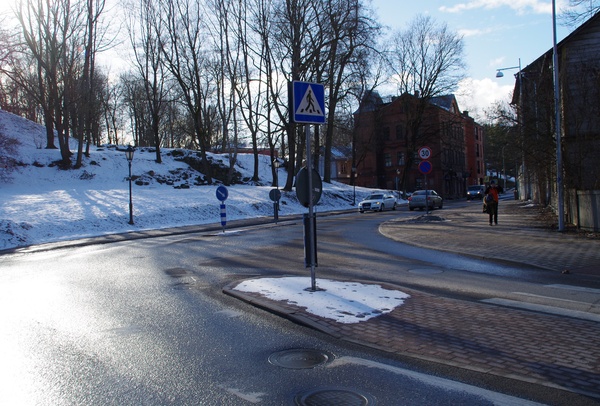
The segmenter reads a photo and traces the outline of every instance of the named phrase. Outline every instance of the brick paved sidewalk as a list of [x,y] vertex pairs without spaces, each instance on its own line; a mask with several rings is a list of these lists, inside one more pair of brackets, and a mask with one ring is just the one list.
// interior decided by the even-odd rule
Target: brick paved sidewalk
[[389,221],[380,226],[380,232],[389,238],[421,247],[458,253],[484,259],[493,259],[526,264],[560,272],[582,273],[600,276],[600,240],[597,235],[590,234],[591,238],[587,238],[585,232],[559,232],[549,227],[548,219],[540,219],[540,209],[523,202],[512,200],[501,200],[499,208],[499,225],[489,226],[487,214],[482,213],[482,205],[480,201],[471,201],[466,209],[446,209],[433,211],[429,214],[416,212],[414,218]]
[[513,379],[577,393],[590,397],[590,404],[600,403],[600,324],[595,322],[530,312],[440,297],[404,288],[384,286],[388,289],[400,290],[411,295],[404,305],[387,314],[354,324],[344,324],[308,313],[304,309],[282,301],[271,301],[259,294],[231,290],[237,283],[223,289],[226,293],[265,309],[338,338],[405,356],[431,361],[482,373]]
[[[436,362],[482,373],[509,378],[573,392],[589,397],[589,404],[600,404],[600,324],[596,322],[495,306],[488,304],[445,298],[401,287],[386,287],[390,289],[400,290],[411,295],[404,305],[387,314],[357,324],[343,324],[307,313],[303,308],[280,301],[271,301],[257,293],[244,293],[232,290],[231,286],[223,289],[227,293],[300,323],[307,325],[341,339],[358,343],[398,354]],[[600,240],[597,235],[586,239],[585,233],[569,232],[560,233],[548,226],[548,219],[540,220],[540,209],[515,200],[500,202],[499,226],[489,226],[487,215],[482,213],[480,201],[469,202],[468,208],[435,210],[430,214],[415,212],[413,218],[392,220],[380,225],[380,231],[386,236],[398,241],[427,248],[450,251],[480,258],[508,261],[535,266],[559,272],[584,273],[600,276]]]

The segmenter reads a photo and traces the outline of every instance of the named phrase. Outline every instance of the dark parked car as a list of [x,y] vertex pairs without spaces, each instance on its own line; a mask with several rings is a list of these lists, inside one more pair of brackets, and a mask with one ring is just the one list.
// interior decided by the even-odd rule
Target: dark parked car
[[443,198],[439,195],[433,190],[418,190],[413,192],[409,199],[409,210],[414,210],[415,208],[424,209],[426,208],[433,209],[437,207],[441,209],[443,206]]
[[468,186],[467,194],[467,198],[468,200],[473,199],[483,199],[485,188],[483,185],[474,185],[472,186]]

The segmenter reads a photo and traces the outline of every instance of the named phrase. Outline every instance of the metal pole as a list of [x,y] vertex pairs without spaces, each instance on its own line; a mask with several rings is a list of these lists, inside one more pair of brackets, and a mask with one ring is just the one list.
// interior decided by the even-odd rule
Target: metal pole
[[353,166],[351,170],[352,177],[353,191],[353,206],[357,205],[356,204],[356,168]]
[[556,168],[558,203],[558,231],[564,231],[564,202],[562,180],[562,167],[561,144],[561,122],[560,99],[559,67],[558,60],[556,18],[556,2],[552,0],[552,6],[553,32],[553,62],[554,84],[554,97],[555,119],[556,153]]
[[128,160],[129,172],[129,213],[130,215],[129,224],[133,225],[134,223],[133,218],[133,214],[132,193],[132,177],[131,172],[132,162]]
[[317,291],[315,271],[315,243],[314,239],[315,225],[313,221],[313,194],[312,163],[311,149],[310,129],[308,123],[305,127],[306,147],[306,161],[308,173],[309,201],[309,238],[308,238],[310,249],[311,284],[311,291]]

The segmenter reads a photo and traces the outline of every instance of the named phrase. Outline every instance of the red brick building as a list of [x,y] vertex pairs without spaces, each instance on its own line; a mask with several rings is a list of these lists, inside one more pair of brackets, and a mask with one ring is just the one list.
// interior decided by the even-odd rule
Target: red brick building
[[[360,109],[355,114],[355,124],[356,138],[355,147],[356,185],[360,186],[405,191],[413,191],[427,187],[450,199],[464,197],[468,185],[483,184],[485,173],[483,146],[483,127],[475,122],[466,112],[460,112],[454,95],[437,97],[426,101],[414,95],[405,94],[385,102],[377,93],[373,93],[363,101]],[[431,173],[423,174],[419,169],[420,158],[417,153],[421,147],[428,147],[431,151]]]

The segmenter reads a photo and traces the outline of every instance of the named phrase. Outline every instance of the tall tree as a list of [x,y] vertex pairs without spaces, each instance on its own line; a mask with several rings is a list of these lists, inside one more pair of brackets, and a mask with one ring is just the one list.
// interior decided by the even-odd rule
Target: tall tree
[[153,0],[140,0],[131,10],[128,21],[128,29],[134,57],[134,68],[143,85],[145,100],[150,120],[150,128],[152,139],[152,144],[155,148],[156,162],[161,164],[161,122],[164,111],[168,91],[165,86],[166,81],[159,39],[159,34],[162,29],[162,24],[157,7],[157,2]]
[[317,11],[317,15],[322,17],[321,25],[325,42],[318,48],[323,50],[323,54],[320,60],[323,64],[323,79],[327,88],[327,103],[328,111],[325,141],[323,179],[328,182],[331,180],[331,155],[335,128],[336,116],[338,105],[349,97],[350,83],[356,82],[362,62],[367,59],[375,58],[373,51],[381,31],[381,26],[369,15],[369,11],[360,0],[328,0],[324,2],[315,2],[321,6]]
[[415,94],[416,102],[408,108],[408,120],[405,140],[408,151],[405,161],[405,168],[401,181],[404,188],[409,171],[408,168],[412,167],[417,150],[428,132],[423,128],[425,111],[433,97],[452,93],[460,80],[464,78],[464,59],[463,40],[462,36],[450,30],[446,24],[437,23],[431,16],[418,15],[409,25],[406,30],[401,30],[394,33],[389,53],[389,68],[400,94]]
[[81,39],[85,49],[78,96],[72,95],[81,99],[79,104],[80,108],[76,114],[79,114],[83,121],[77,134],[78,140],[78,147],[75,168],[82,166],[83,144],[86,143],[86,155],[89,156],[89,150],[92,139],[99,138],[97,133],[101,106],[99,102],[99,96],[100,90],[96,88],[101,82],[96,74],[96,60],[99,43],[99,38],[98,34],[100,18],[104,10],[105,4],[104,0],[86,0],[85,6],[82,11],[85,15],[84,32]]
[[204,19],[207,14],[200,0],[166,0],[161,3],[161,28],[159,40],[166,69],[170,72],[180,89],[184,105],[193,121],[194,135],[192,143],[199,146],[201,155],[204,174],[208,183],[212,184],[212,171],[206,154],[211,146],[211,135],[214,109],[210,102],[209,96],[214,90],[212,79],[207,76],[210,59],[207,54]]
[[600,1],[596,0],[569,0],[568,4],[562,9],[561,18],[564,24],[570,26],[578,26],[593,16],[600,11]]
[[68,135],[63,115],[64,78],[62,68],[64,64],[69,42],[73,35],[73,28],[74,24],[69,1],[61,0],[53,2],[41,0],[28,0],[20,4],[15,13],[22,30],[23,46],[22,50],[28,54],[33,62],[35,77],[35,85],[24,77],[29,70],[21,67],[14,70],[14,76],[23,86],[27,86],[30,93],[35,95],[43,111],[47,137],[47,148],[56,148],[54,142],[54,129],[57,132],[63,167],[71,167]]

